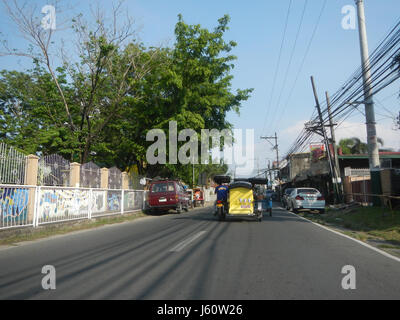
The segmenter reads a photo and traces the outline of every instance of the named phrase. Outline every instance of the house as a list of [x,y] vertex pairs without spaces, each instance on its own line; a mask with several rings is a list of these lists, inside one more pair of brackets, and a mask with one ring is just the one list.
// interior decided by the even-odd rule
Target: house
[[[333,203],[333,186],[329,163],[327,157],[317,159],[309,152],[305,153],[298,153],[290,155],[286,160],[285,166],[281,168],[281,175],[283,184],[282,188],[293,187],[312,187],[316,188],[322,192],[329,203]],[[371,194],[371,182],[369,166],[369,158],[367,154],[357,154],[347,155],[339,154],[338,158],[339,160],[340,177],[343,184],[347,183],[344,189],[345,193],[354,193],[359,195],[352,197],[348,197],[348,201],[356,200],[356,201],[369,203],[372,199],[366,195]],[[400,169],[400,152],[380,152],[381,169]]]

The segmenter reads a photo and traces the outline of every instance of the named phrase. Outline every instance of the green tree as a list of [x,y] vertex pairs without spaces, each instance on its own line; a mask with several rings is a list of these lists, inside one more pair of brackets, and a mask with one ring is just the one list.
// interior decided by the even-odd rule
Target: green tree
[[[347,138],[339,140],[339,145],[342,149],[343,154],[364,154],[368,153],[368,145],[360,140],[359,138],[355,137],[351,138]],[[383,147],[384,143],[383,139],[379,138],[377,138],[377,142]]]
[[[46,154],[57,153],[72,161],[85,162],[92,160],[102,165],[117,166],[121,169],[133,168],[140,174],[180,178],[187,182],[192,182],[192,165],[146,165],[146,151],[151,142],[145,141],[148,130],[162,128],[168,137],[169,121],[177,121],[179,131],[186,128],[195,130],[200,135],[202,129],[233,129],[225,116],[232,111],[238,113],[242,102],[248,99],[252,89],[232,90],[232,71],[236,57],[230,53],[237,43],[223,40],[228,27],[229,17],[225,16],[218,20],[218,25],[212,31],[197,25],[187,25],[180,14],[175,29],[176,42],[172,48],[146,48],[137,40],[129,22],[118,30],[119,6],[113,11],[113,19],[109,26],[100,14],[92,27],[79,16],[72,21],[79,55],[75,62],[65,58],[59,67],[54,66],[48,48],[51,44],[51,31],[47,34],[28,16],[19,17],[8,7],[10,13],[18,26],[24,30],[37,29],[38,33],[25,34],[39,50],[25,54],[34,60],[34,67],[26,72],[4,71],[0,72],[0,137],[8,143],[28,152]],[[227,171],[223,163],[216,165],[196,165],[196,172],[223,173]],[[18,55],[13,49],[8,54]]]
[[[225,32],[228,28],[229,17],[225,16],[218,20],[218,26],[212,31],[203,28],[199,25],[187,25],[180,14],[175,29],[176,41],[173,48],[166,48],[159,53],[157,62],[150,73],[146,74],[140,86],[142,98],[125,109],[122,118],[115,118],[113,122],[109,127],[110,132],[104,138],[102,146],[103,150],[115,149],[114,159],[124,159],[125,165],[136,164],[141,172],[147,171],[150,176],[172,176],[181,178],[187,181],[191,181],[192,171],[191,166],[175,165],[161,165],[147,166],[145,156],[147,148],[151,143],[145,141],[146,134],[149,130],[157,128],[163,129],[168,138],[169,121],[177,121],[179,131],[188,127],[200,134],[201,129],[231,129],[231,124],[225,119],[228,112],[233,111],[238,113],[242,102],[248,99],[252,89],[239,90],[232,92],[232,77],[233,61],[237,58],[229,53],[236,45],[234,41],[226,42],[223,38]],[[117,147],[115,141],[120,141]]]
[[[113,7],[110,22],[102,10],[95,11],[94,24],[87,23],[81,14],[72,21],[77,51],[77,59],[73,60],[68,59],[62,48],[54,48],[53,36],[56,31],[43,29],[35,13],[34,7],[27,4],[22,5],[16,1],[10,2],[2,0],[6,11],[24,38],[28,40],[29,46],[25,51],[20,51],[9,48],[8,44],[3,41],[4,51],[0,55],[24,56],[33,59],[36,63],[37,80],[51,81],[52,85],[35,81],[40,89],[40,97],[35,97],[37,104],[44,105],[50,100],[53,104],[43,115],[47,119],[41,119],[45,124],[49,132],[57,136],[53,141],[54,147],[58,147],[63,154],[67,153],[69,159],[83,163],[89,160],[89,156],[94,145],[100,141],[105,129],[115,117],[120,116],[123,108],[130,104],[136,99],[140,99],[135,89],[140,81],[151,69],[151,60],[158,50],[151,50],[152,55],[137,41],[133,23],[128,17],[125,24],[120,24],[121,16],[124,8],[119,4]],[[53,62],[57,54],[63,57],[62,68],[57,68]],[[51,90],[50,96],[42,95],[42,91]]]

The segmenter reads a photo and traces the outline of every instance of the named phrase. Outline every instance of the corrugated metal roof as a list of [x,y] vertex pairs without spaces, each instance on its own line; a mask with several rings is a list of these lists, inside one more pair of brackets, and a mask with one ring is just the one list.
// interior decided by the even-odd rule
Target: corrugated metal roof
[[[338,155],[339,159],[368,159],[368,154],[351,154],[349,155]],[[400,152],[380,152],[379,154],[380,158],[384,158],[387,159],[387,158],[391,159],[395,159],[400,158]]]

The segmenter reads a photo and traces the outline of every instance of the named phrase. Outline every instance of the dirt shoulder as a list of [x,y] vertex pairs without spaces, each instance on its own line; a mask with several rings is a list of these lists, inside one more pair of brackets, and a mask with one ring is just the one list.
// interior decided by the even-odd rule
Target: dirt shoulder
[[400,256],[400,211],[394,211],[390,212],[389,210],[375,207],[355,207],[342,210],[329,209],[325,214],[316,214],[305,212],[300,212],[299,215],[312,221],[332,228],[345,234],[374,246],[396,256]]

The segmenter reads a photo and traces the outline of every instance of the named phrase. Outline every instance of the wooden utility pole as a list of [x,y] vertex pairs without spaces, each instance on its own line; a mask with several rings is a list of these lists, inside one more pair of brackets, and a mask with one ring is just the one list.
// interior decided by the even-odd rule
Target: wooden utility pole
[[322,133],[324,140],[327,152],[331,175],[332,177],[332,181],[335,194],[335,198],[338,198],[338,193],[337,186],[335,183],[335,179],[337,182],[337,178],[334,170],[333,167],[331,154],[329,146],[329,143],[325,129],[324,123],[321,110],[315,85],[313,76],[311,76],[311,81],[314,95],[318,112],[320,122],[321,130],[322,128]]
[[277,170],[277,176],[279,184],[278,191],[279,189],[278,195],[278,199],[280,202],[281,192],[280,178],[279,159],[279,150],[277,133],[275,131],[275,136],[269,136],[271,137],[266,136],[262,136],[261,139],[264,139],[272,143],[268,140],[273,139],[275,140],[275,145],[273,145],[273,147],[276,151]]
[[326,97],[329,119],[331,135],[331,142],[333,147],[334,157],[334,168],[336,177],[337,189],[340,192],[336,195],[338,196],[337,198],[338,202],[342,202],[342,184],[341,179],[340,170],[336,140],[334,126],[331,110],[330,100],[328,92],[326,91],[325,93]]
[[268,167],[269,179],[270,183],[272,183],[271,168],[270,163],[270,159],[268,163]]

